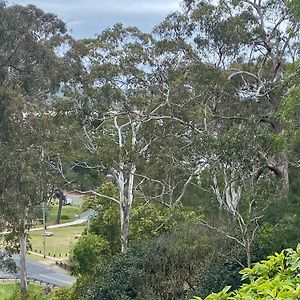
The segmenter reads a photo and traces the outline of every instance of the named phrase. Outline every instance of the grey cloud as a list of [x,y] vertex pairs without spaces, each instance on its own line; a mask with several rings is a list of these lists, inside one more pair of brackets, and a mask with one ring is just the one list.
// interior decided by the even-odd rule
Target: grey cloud
[[169,13],[179,9],[180,5],[180,0],[103,0],[87,0],[83,1],[61,0],[28,0],[10,0],[7,4],[17,4],[26,5],[30,3],[42,8],[43,10],[55,13],[66,22],[68,26],[76,37],[91,37],[118,22],[124,23],[127,26],[136,26],[145,31],[149,31],[165,17]]

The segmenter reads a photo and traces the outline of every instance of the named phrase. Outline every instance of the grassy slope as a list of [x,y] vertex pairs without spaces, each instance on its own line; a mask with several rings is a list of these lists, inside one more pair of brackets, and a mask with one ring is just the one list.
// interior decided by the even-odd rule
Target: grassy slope
[[[0,284],[0,300],[17,300],[21,299],[19,291],[19,287],[14,283],[2,283],[4,284]],[[38,300],[45,300],[47,299],[43,292],[43,286],[29,284],[29,291],[30,295],[29,300],[33,299]]]
[[[67,252],[68,254],[76,242],[75,236],[82,233],[86,226],[78,225],[79,226],[74,226],[58,228],[54,229],[49,229],[54,235],[46,238],[46,253],[48,256],[49,252],[51,256],[56,255],[58,258],[60,253],[64,257]],[[35,250],[43,252],[43,231],[31,231],[29,237],[30,235],[30,241],[32,245],[32,250],[35,251]]]
[[[64,223],[76,220],[78,215],[81,213],[80,207],[76,206],[63,206],[62,211],[61,219],[61,223]],[[53,205],[51,205],[50,214],[49,212],[48,221],[48,225],[53,224],[55,224],[58,207],[57,203]]]

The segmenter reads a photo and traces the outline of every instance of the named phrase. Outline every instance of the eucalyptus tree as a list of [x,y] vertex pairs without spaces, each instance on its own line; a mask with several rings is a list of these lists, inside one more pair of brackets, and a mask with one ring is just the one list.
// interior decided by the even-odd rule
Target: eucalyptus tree
[[[90,155],[85,161],[79,159],[77,165],[96,170],[110,178],[117,184],[119,197],[103,196],[119,205],[121,230],[121,251],[125,252],[128,245],[130,215],[135,199],[139,197],[147,201],[154,200],[171,205],[180,201],[189,183],[201,169],[194,170],[181,181],[174,184],[167,180],[163,180],[159,170],[163,170],[164,174],[171,174],[176,168],[170,167],[176,163],[175,156],[183,155],[181,149],[190,145],[190,141],[183,138],[177,143],[176,138],[186,133],[190,125],[186,121],[179,108],[183,103],[178,103],[177,110],[170,102],[181,97],[188,103],[194,99],[187,85],[182,84],[181,78],[185,75],[182,70],[174,68],[168,71],[160,61],[160,55],[156,51],[156,43],[151,35],[142,33],[136,28],[125,28],[119,24],[110,29],[105,31],[94,40],[83,40],[75,43],[69,57],[74,66],[81,66],[76,78],[66,86],[66,96],[74,100],[74,106],[82,126],[82,132],[85,139],[83,144]],[[178,189],[166,202],[166,197],[172,189]],[[180,91],[181,95],[175,94]]]
[[[173,62],[180,60],[185,64],[185,77],[192,92],[196,95],[202,95],[192,111],[203,118],[198,119],[191,113],[190,122],[194,125],[205,129],[192,137],[195,158],[198,149],[199,161],[205,161],[205,176],[209,176],[209,184],[204,186],[213,196],[220,208],[228,213],[230,226],[235,228],[224,229],[224,225],[205,223],[205,225],[218,231],[237,242],[246,251],[248,266],[251,262],[251,245],[259,229],[265,211],[271,204],[279,189],[286,195],[289,187],[288,170],[290,149],[287,134],[290,124],[282,119],[282,106],[286,103],[287,83],[284,79],[284,72],[289,64],[298,57],[298,35],[299,23],[291,13],[289,4],[283,1],[244,0],[232,1],[199,1],[187,0],[182,3],[183,11],[170,14],[155,30],[167,61]],[[268,190],[270,197],[265,199]],[[200,177],[196,183],[201,183]],[[273,186],[272,190],[266,187]]]
[[300,15],[300,5],[298,1],[296,0],[288,0],[287,3],[291,9],[294,15],[299,19]]
[[286,194],[288,190],[288,151],[282,141],[282,136],[285,130],[284,125],[278,118],[278,112],[286,92],[283,76],[286,66],[298,57],[298,39],[299,23],[291,13],[288,1],[249,0],[227,1],[207,1],[187,0],[182,3],[183,13],[174,13],[168,16],[163,23],[156,28],[156,32],[164,43],[172,46],[173,55],[184,58],[196,64],[207,64],[223,71],[235,89],[235,93],[231,97],[241,109],[231,111],[222,109],[228,105],[232,105],[232,101],[226,103],[219,97],[215,97],[216,101],[206,108],[213,116],[225,120],[230,118],[244,124],[256,122],[258,127],[263,131],[266,138],[258,146],[257,151],[260,155],[261,165],[256,174],[263,174],[268,170],[282,179],[282,187]]
[[0,9],[0,58],[1,62],[0,79],[0,122],[1,126],[0,141],[1,152],[0,163],[3,171],[1,177],[1,216],[8,227],[19,235],[20,257],[21,291],[24,296],[28,295],[25,257],[26,249],[27,231],[30,221],[30,216],[35,205],[47,198],[52,188],[52,175],[45,167],[44,163],[45,157],[44,153],[51,133],[47,127],[46,116],[51,115],[51,95],[59,91],[61,84],[65,77],[63,71],[64,59],[60,51],[67,40],[66,29],[64,23],[54,15],[50,13],[46,13],[32,5],[24,6],[6,6],[1,0]]
[[[18,142],[1,147],[3,160],[1,164],[1,168],[5,173],[5,184],[0,196],[1,211],[4,215],[5,225],[5,229],[12,232],[5,236],[7,242],[6,246],[9,251],[11,244],[11,238],[16,238],[17,242],[17,249],[20,255],[20,271],[21,291],[24,296],[28,295],[26,264],[25,258],[28,248],[27,244],[28,234],[28,230],[31,226],[36,206],[49,199],[53,188],[51,183],[52,179],[50,174],[46,171],[38,149],[34,149],[30,143],[33,137],[28,135],[32,134],[26,128],[27,134],[24,134],[22,142],[18,137]],[[13,130],[18,130],[15,125]]]

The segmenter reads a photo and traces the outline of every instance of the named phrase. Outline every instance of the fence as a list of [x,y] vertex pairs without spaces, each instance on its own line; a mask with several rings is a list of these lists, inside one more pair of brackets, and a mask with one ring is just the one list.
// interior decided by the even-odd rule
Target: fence
[[[28,281],[29,282],[42,285],[46,287],[55,288],[59,287],[60,286],[52,283],[50,283],[44,280],[36,279],[31,277],[27,277]],[[19,283],[20,279],[19,277],[11,277],[9,276],[5,277],[1,276],[0,279],[3,283],[8,282],[15,282],[16,284]]]

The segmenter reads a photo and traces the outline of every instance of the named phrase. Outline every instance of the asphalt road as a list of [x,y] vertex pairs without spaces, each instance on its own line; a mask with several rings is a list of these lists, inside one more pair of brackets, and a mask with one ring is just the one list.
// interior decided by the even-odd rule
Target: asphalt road
[[[58,286],[71,286],[75,282],[76,278],[65,274],[62,270],[57,267],[52,267],[40,262],[31,259],[27,257],[26,259],[27,267],[27,274],[29,278],[36,280],[41,281]],[[47,227],[48,229],[55,228],[64,227],[81,224],[87,221],[87,220],[96,216],[98,213],[92,210],[88,210],[79,216],[77,220],[70,222],[62,224],[55,225],[51,225]],[[17,275],[8,273],[0,270],[0,278],[15,278]],[[82,203],[82,197],[79,196],[67,195],[72,197],[73,203],[78,204]],[[15,254],[14,259],[17,265],[19,265],[19,256]],[[40,230],[44,228],[32,228],[31,231]],[[10,232],[2,232],[0,235],[6,234]]]
[[[49,229],[65,227],[82,224],[88,221],[88,219],[90,219],[98,215],[99,214],[95,211],[91,209],[90,209],[78,216],[78,219],[70,222],[59,224],[51,225],[47,226],[47,229]],[[40,228],[31,228],[30,231],[34,231],[43,230],[43,227],[38,227]]]
[[[47,229],[49,229],[65,227],[82,224],[88,221],[88,219],[90,219],[98,215],[98,212],[95,211],[91,209],[90,209],[78,216],[78,219],[75,220],[70,222],[59,224],[51,225],[47,226]],[[45,229],[42,227],[37,227],[39,228],[31,228],[30,231],[37,231]],[[11,232],[12,231],[3,231],[5,232],[0,232],[0,235],[5,235]]]
[[[55,285],[60,287],[65,286],[67,287],[72,285],[75,282],[76,278],[68,275],[63,272],[57,267],[53,267],[49,266],[46,264],[33,260],[27,257],[26,259],[27,267],[27,274],[30,279],[34,279],[39,281],[43,281],[50,284]],[[15,261],[18,267],[19,264],[19,256],[15,255],[14,258]]]

